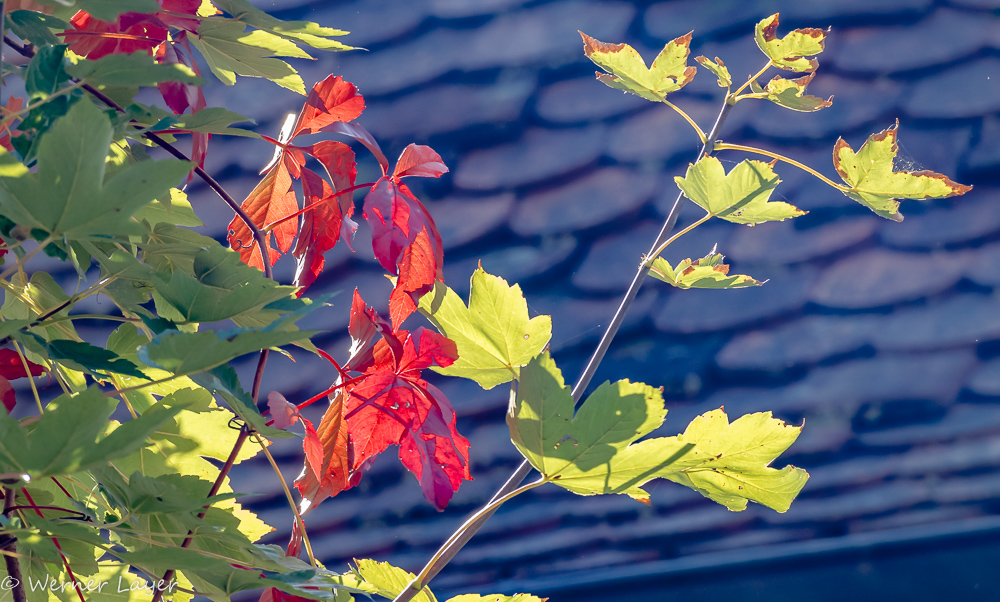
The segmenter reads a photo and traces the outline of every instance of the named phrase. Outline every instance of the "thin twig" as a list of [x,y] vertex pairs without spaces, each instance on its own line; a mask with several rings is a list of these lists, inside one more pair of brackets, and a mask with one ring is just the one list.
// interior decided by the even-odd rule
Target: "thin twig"
[[[7,571],[7,575],[11,578],[13,598],[13,602],[27,602],[26,592],[20,568],[18,556],[3,554]],[[14,501],[14,490],[11,488],[3,488],[4,504],[3,515],[7,516],[15,506]],[[16,553],[16,539],[12,539],[1,549],[11,552]]]
[[[57,549],[62,560],[64,566],[71,581],[73,589],[76,590],[78,596],[81,602],[87,602],[83,595],[83,588],[79,583],[70,565],[69,561],[63,552],[62,548],[57,537],[51,536],[50,538]],[[38,516],[44,518],[43,514],[32,498],[27,489],[22,489],[23,492],[30,505]]]
[[[419,574],[424,577],[419,583],[416,578],[392,602],[408,602],[443,569],[496,511],[497,506],[487,512],[477,513],[476,518],[465,523],[449,538],[450,544],[442,546]],[[620,327],[649,271],[649,266],[643,262],[639,267],[617,310],[572,391],[574,401],[578,402],[591,381]],[[647,256],[651,255],[669,239],[683,204],[683,193],[679,192],[673,205],[656,239],[651,246]],[[533,469],[526,459],[491,499],[488,506],[514,492]],[[733,105],[725,103],[720,111],[713,127],[695,161],[711,153],[716,139]]]

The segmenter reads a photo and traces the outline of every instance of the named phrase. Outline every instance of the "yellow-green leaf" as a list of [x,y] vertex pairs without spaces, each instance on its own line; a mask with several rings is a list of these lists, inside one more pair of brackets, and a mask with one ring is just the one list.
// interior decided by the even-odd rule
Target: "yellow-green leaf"
[[699,56],[694,59],[705,68],[718,77],[718,84],[720,87],[727,88],[731,85],[732,79],[728,69],[720,58],[716,57],[714,61],[705,56]]
[[746,275],[729,275],[729,265],[722,263],[725,257],[713,251],[699,260],[684,259],[675,267],[671,267],[669,263],[661,257],[656,257],[650,269],[650,276],[682,289],[697,288],[724,289],[760,286],[762,283]]
[[744,160],[726,174],[720,161],[712,156],[707,156],[690,165],[684,177],[676,176],[675,181],[687,197],[714,216],[734,223],[755,224],[770,221],[780,221],[807,213],[788,203],[768,200],[773,190],[781,181],[773,170],[772,164],[754,160]]
[[764,54],[768,56],[774,66],[786,70],[801,72],[809,72],[817,70],[818,63],[813,57],[823,51],[826,32],[820,29],[812,28],[797,29],[787,34],[784,38],[778,39],[776,33],[779,22],[779,13],[775,13],[759,22],[755,28],[755,37],[758,46]]
[[766,94],[765,98],[779,105],[792,110],[803,112],[813,112],[832,105],[832,94],[828,100],[805,94],[806,87],[816,73],[810,73],[809,75],[794,79],[775,77],[762,89],[754,82],[752,86],[754,93]]
[[903,217],[898,211],[900,198],[917,199],[943,198],[961,195],[971,190],[972,186],[958,184],[942,174],[930,171],[895,171],[893,163],[897,152],[898,119],[895,125],[879,133],[871,135],[857,153],[842,139],[838,139],[833,152],[834,165],[838,173],[851,189],[844,193],[850,198],[869,208],[878,215],[896,221],[902,221]]
[[290,50],[284,45],[273,48],[264,47],[268,40],[251,32],[244,32],[245,24],[229,21],[204,21],[199,28],[197,34],[193,34],[189,37],[202,54],[214,74],[226,85],[234,85],[238,75],[268,79],[281,86],[305,95],[305,84],[294,68],[284,61],[272,57],[285,55]]
[[585,55],[608,73],[597,73],[597,79],[610,87],[632,93],[655,102],[661,102],[668,93],[679,90],[692,80],[696,72],[696,67],[687,65],[687,59],[690,51],[691,33],[677,38],[667,44],[648,69],[642,58],[636,50],[627,44],[610,44],[601,42],[579,31],[583,39]]
[[[376,589],[375,593],[380,596],[391,599],[395,597],[406,588],[415,577],[415,575],[388,563],[365,559],[357,561],[357,571],[363,580]],[[438,602],[429,587],[425,587],[412,599],[417,602]]]
[[485,390],[519,377],[519,369],[544,349],[551,336],[551,317],[539,316],[529,319],[527,304],[517,284],[510,286],[504,279],[488,274],[480,267],[473,273],[468,308],[453,290],[440,283],[436,284],[434,290],[421,298],[419,308],[440,332],[456,343],[459,358],[448,368],[435,368],[439,373],[476,380]]

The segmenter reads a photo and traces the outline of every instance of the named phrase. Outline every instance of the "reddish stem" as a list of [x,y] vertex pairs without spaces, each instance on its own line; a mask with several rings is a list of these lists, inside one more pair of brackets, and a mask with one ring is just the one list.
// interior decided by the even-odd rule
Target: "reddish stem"
[[[78,596],[82,602],[87,602],[82,593],[82,587],[79,583],[71,568],[68,560],[63,553],[62,549],[57,537],[53,536],[51,538],[59,553],[64,565],[73,585],[73,589],[77,592]],[[39,507],[34,502],[27,489],[25,488],[22,490],[31,507],[40,518],[45,518]]]
[[272,223],[265,226],[263,230],[270,231],[275,227],[291,219],[296,218],[344,194],[353,192],[359,189],[374,186],[378,182],[370,182],[351,187],[337,192],[333,195],[317,203],[314,203],[294,213],[284,217]]

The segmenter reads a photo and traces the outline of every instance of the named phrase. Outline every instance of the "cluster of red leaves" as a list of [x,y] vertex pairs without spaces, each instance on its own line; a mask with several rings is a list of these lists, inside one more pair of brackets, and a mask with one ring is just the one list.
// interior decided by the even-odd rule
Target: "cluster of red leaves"
[[[331,396],[331,403],[316,431],[306,419],[305,468],[295,484],[302,497],[302,511],[308,510],[322,501],[356,485],[370,460],[393,444],[399,446],[399,459],[418,479],[425,497],[438,509],[445,508],[463,480],[471,480],[468,455],[469,443],[456,429],[456,416],[450,403],[441,391],[421,378],[421,371],[434,365],[447,367],[457,359],[455,343],[441,335],[420,327],[413,331],[396,330],[363,301],[355,290],[349,330],[353,343],[350,357]],[[357,372],[361,375],[350,379],[349,372]]]
[[[0,400],[8,413],[12,411],[16,403],[14,388],[9,381],[14,379],[41,375],[47,370],[42,366],[26,360],[22,361],[21,357],[15,350],[4,348],[0,350]],[[25,365],[29,368],[26,372]]]
[[[188,32],[195,32],[201,23],[199,19],[180,16],[197,14],[201,0],[157,0],[163,11],[149,14],[137,13],[122,13],[113,23],[97,19],[85,11],[78,11],[71,20],[74,29],[60,33],[73,52],[94,60],[113,54],[148,52],[161,64],[181,63],[200,75],[200,70],[193,58],[187,36]],[[181,114],[188,110],[194,113],[206,107],[206,101],[201,86],[176,82],[167,82],[157,85],[165,102],[174,113]],[[192,160],[200,165],[204,162],[210,135],[196,132],[193,136]],[[175,27],[180,31],[171,37],[169,27]]]

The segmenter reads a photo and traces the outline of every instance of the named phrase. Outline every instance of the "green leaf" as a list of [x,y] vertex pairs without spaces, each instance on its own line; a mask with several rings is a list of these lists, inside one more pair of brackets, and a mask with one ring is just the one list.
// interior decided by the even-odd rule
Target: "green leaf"
[[190,67],[178,63],[158,64],[144,51],[127,54],[111,54],[96,60],[82,60],[66,69],[69,74],[96,86],[152,86],[162,82],[175,81],[190,84],[200,84],[205,82]]
[[146,241],[139,243],[143,251],[143,261],[158,272],[169,273],[179,269],[188,273],[193,273],[194,257],[206,248],[221,247],[219,243],[213,239],[188,229],[178,227],[169,223],[163,222],[155,225],[152,230],[148,233]]
[[297,291],[296,287],[280,286],[273,280],[265,277],[260,271],[241,262],[238,253],[217,245],[196,253],[193,264],[193,276],[176,269],[168,279],[158,275],[153,278],[158,282],[157,291],[168,302],[189,322],[213,322],[227,319],[278,300],[292,296]]
[[548,481],[582,495],[602,493],[623,493],[645,502],[649,496],[641,487],[645,482],[680,469],[675,466],[691,446],[658,438],[631,446],[637,439],[661,425],[666,415],[660,391],[649,386],[624,380],[614,384],[604,383],[586,400],[574,417],[574,401],[560,371],[545,352],[522,369],[515,401],[507,416],[512,440],[521,453]]
[[180,130],[195,132],[256,138],[260,138],[260,135],[253,131],[230,127],[232,124],[244,122],[254,123],[254,121],[247,117],[220,107],[210,107],[199,111],[191,115],[180,115],[172,118],[172,128]]
[[755,93],[762,94],[768,100],[789,109],[802,112],[813,112],[832,105],[832,95],[826,101],[819,97],[804,94],[806,87],[816,73],[811,73],[806,76],[794,79],[788,79],[780,77],[775,77],[768,83],[766,88],[762,88],[754,82],[750,85]]
[[106,21],[115,21],[120,14],[128,12],[145,13],[153,13],[162,10],[156,0],[76,0],[77,7],[90,13],[95,18]]
[[301,78],[293,68],[284,61],[269,57],[278,56],[282,49],[271,49],[260,47],[261,40],[250,33],[244,33],[245,25],[228,21],[203,21],[197,33],[189,37],[202,54],[214,74],[226,85],[235,85],[236,75],[269,79],[279,85],[304,95],[305,87]]
[[248,425],[261,434],[270,438],[291,438],[297,436],[288,431],[267,426],[267,421],[260,413],[249,394],[241,386],[237,375],[234,369],[226,364],[207,371],[191,375],[191,379],[199,385],[222,397],[233,412]]
[[687,58],[690,51],[691,33],[677,38],[667,44],[648,69],[638,51],[626,44],[610,44],[601,42],[579,31],[583,39],[585,55],[596,64],[606,71],[606,74],[597,73],[597,79],[610,87],[632,93],[655,102],[662,102],[667,94],[680,89],[692,80],[696,72],[696,67],[687,65]]
[[111,140],[111,125],[107,116],[90,102],[84,101],[75,104],[65,116],[61,117],[43,137],[38,150],[38,169],[36,174],[23,174],[19,177],[0,177],[0,211],[22,225],[69,238],[120,236],[135,232],[137,228],[129,221],[134,212],[154,199],[163,195],[191,170],[191,163],[173,160],[145,161],[123,170],[108,181],[104,182],[105,162]]
[[851,189],[844,194],[867,207],[880,216],[896,221],[902,221],[903,217],[898,211],[900,198],[917,199],[943,198],[961,195],[971,190],[971,186],[958,184],[942,174],[929,171],[894,171],[894,161],[898,148],[897,141],[898,119],[895,125],[877,134],[871,135],[856,154],[843,139],[838,139],[833,152],[834,165],[839,175]]
[[780,221],[807,213],[785,202],[768,202],[772,191],[781,181],[768,163],[754,160],[744,160],[726,174],[720,161],[712,156],[707,156],[690,165],[684,177],[676,176],[675,181],[687,197],[714,216],[734,223],[755,224],[770,221]]
[[167,197],[166,195],[161,199],[155,199],[149,204],[137,210],[133,216],[137,220],[147,220],[151,226],[164,222],[179,226],[194,227],[204,226],[203,222],[196,215],[185,192],[176,188],[171,188]]
[[520,369],[545,348],[551,337],[551,317],[539,316],[529,319],[527,305],[518,285],[509,286],[504,279],[490,275],[480,268],[473,273],[468,308],[453,290],[440,283],[436,284],[434,290],[421,298],[419,308],[441,333],[456,343],[459,358],[448,368],[434,368],[441,374],[473,379],[485,389],[516,379]]
[[141,360],[151,365],[179,375],[191,375],[225,364],[235,358],[264,349],[288,344],[309,336],[313,332],[307,331],[268,331],[260,329],[236,329],[225,332],[209,331],[191,333],[176,331],[167,331],[156,336],[139,354]]
[[31,43],[36,47],[41,48],[46,45],[55,46],[61,44],[62,40],[52,33],[52,30],[61,31],[73,28],[70,24],[63,20],[46,14],[30,10],[14,10],[6,14],[11,30],[20,38]]
[[714,61],[704,56],[699,56],[694,59],[705,68],[718,77],[718,84],[720,87],[727,88],[731,85],[732,79],[728,69],[720,58],[716,57]]
[[20,471],[27,472],[35,479],[58,474],[66,474],[102,464],[133,452],[144,444],[149,435],[164,422],[180,411],[182,407],[168,408],[148,416],[144,416],[118,427],[107,436],[98,441],[108,428],[108,421],[118,402],[115,398],[106,397],[97,387],[92,387],[74,396],[62,395],[48,405],[44,414],[27,430],[6,414],[0,415],[0,464],[3,468],[0,472]]
[[654,478],[666,478],[690,487],[733,510],[743,510],[750,499],[783,513],[809,477],[805,471],[790,466],[778,471],[767,466],[795,440],[801,429],[771,418],[770,413],[746,415],[731,424],[722,410],[712,411],[694,420],[683,435],[635,441],[660,426],[666,415],[660,391],[644,384],[625,381],[602,384],[574,414],[573,398],[558,369],[546,353],[541,355],[522,370],[516,398],[507,415],[512,440],[524,457],[543,474],[545,480],[582,495],[623,493],[647,504],[649,495],[640,487]]
[[779,471],[768,466],[796,440],[803,427],[794,427],[772,417],[771,412],[756,413],[743,416],[730,424],[724,411],[720,409],[706,413],[692,421],[683,434],[676,437],[677,441],[695,446],[694,456],[700,457],[701,461],[668,478],[692,488],[732,510],[738,511],[746,508],[748,499],[784,513],[809,478],[808,472],[789,465]]
[[818,61],[805,57],[813,57],[823,51],[826,32],[820,29],[813,28],[797,29],[791,32],[781,39],[777,39],[776,32],[779,22],[779,14],[775,13],[759,22],[755,28],[755,37],[758,47],[771,61],[773,65],[781,69],[799,72],[808,72],[815,71],[818,66]]
[[729,275],[729,265],[722,263],[725,257],[713,251],[699,260],[684,259],[674,269],[663,257],[657,257],[652,264],[650,271],[651,276],[681,289],[698,288],[720,289],[739,288],[754,286],[760,286],[762,283],[746,275]]
[[321,26],[315,23],[306,21],[282,21],[271,16],[244,0],[218,0],[213,3],[220,9],[230,14],[236,20],[287,39],[304,43],[316,49],[335,51],[354,49],[337,41],[328,38],[345,35],[346,31]]
[[53,94],[60,88],[62,84],[70,79],[64,68],[64,59],[67,45],[62,44],[54,46],[44,46],[38,49],[35,55],[30,62],[24,79],[25,89],[30,99],[44,98]]
[[63,339],[56,339],[49,341],[33,333],[29,333],[42,348],[49,358],[64,363],[75,369],[87,371],[95,374],[100,377],[100,371],[123,374],[140,378],[146,378],[138,366],[127,360],[121,358],[113,352],[86,342]]
[[[375,593],[380,596],[391,599],[395,597],[406,588],[416,575],[399,568],[393,566],[388,563],[365,559],[357,561],[357,572],[366,582],[376,588]],[[419,602],[436,602],[436,598],[428,587],[424,587],[412,600]]]

